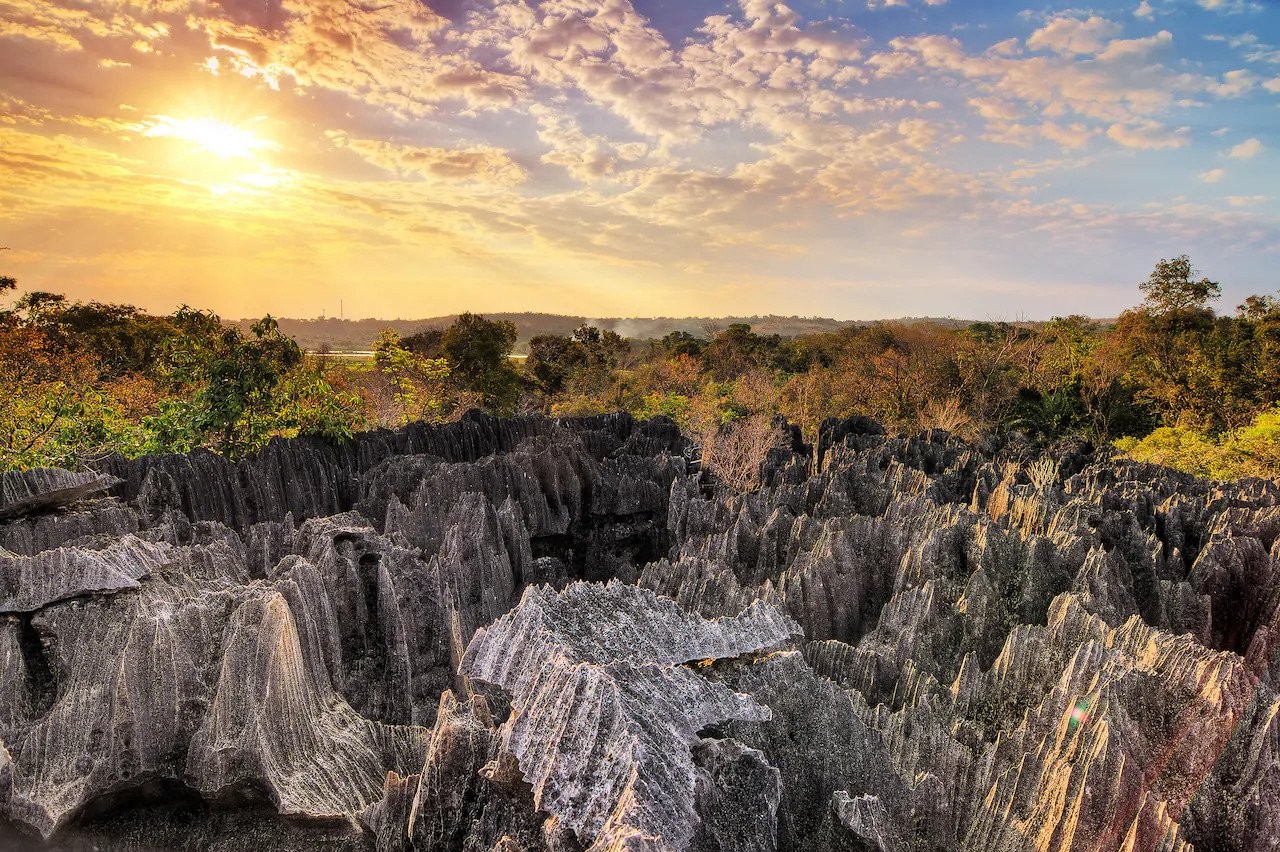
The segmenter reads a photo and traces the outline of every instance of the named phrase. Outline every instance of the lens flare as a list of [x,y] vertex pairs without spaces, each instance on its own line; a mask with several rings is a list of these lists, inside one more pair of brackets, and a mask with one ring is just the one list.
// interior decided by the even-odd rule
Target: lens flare
[[222,159],[252,159],[261,151],[279,148],[275,142],[261,137],[248,128],[213,118],[175,118],[167,116],[156,116],[151,119],[143,134],[150,137],[170,138],[190,143],[198,150],[206,152]]
[[1089,717],[1089,711],[1090,705],[1088,699],[1080,699],[1072,710],[1069,718],[1068,725],[1070,730],[1075,730],[1087,722]]

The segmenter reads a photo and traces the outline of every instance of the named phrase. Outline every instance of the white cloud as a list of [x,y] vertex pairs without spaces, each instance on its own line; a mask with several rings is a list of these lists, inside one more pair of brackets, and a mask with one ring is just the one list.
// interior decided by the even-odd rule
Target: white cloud
[[1225,171],[1220,168],[1215,168],[1199,174],[1199,179],[1206,184],[1217,184],[1225,175]]
[[1142,0],[1132,14],[1139,19],[1150,21],[1154,19],[1155,11],[1149,0]]
[[1028,47],[1035,50],[1049,50],[1065,56],[1096,54],[1103,50],[1109,40],[1120,34],[1122,28],[1117,24],[1097,15],[1084,20],[1068,17],[1057,17],[1031,35],[1026,42]]
[[1208,41],[1224,43],[1232,49],[1239,50],[1247,61],[1258,63],[1280,64],[1280,49],[1268,44],[1263,43],[1254,32],[1245,32],[1238,34],[1228,35],[1216,33],[1203,36]]
[[1060,125],[1050,122],[1046,122],[1040,126],[1040,132],[1045,138],[1058,144],[1065,149],[1078,149],[1087,145],[1093,135],[1093,131],[1082,123],[1074,123],[1070,125]]
[[[895,7],[907,7],[912,5],[912,0],[867,0],[867,8],[872,10]],[[922,5],[931,6],[938,6],[945,5],[949,0],[919,0]]]
[[1152,55],[1169,47],[1173,40],[1172,34],[1168,30],[1163,30],[1153,36],[1135,39],[1117,39],[1110,41],[1098,56],[1099,61],[1110,62],[1141,61],[1149,60]]
[[998,98],[972,98],[967,101],[983,119],[1008,121],[1017,119],[1023,112],[1012,104]]
[[1263,144],[1256,138],[1251,138],[1231,148],[1228,152],[1228,156],[1237,159],[1251,159],[1263,150]]
[[1210,93],[1223,98],[1232,98],[1241,96],[1252,90],[1259,80],[1255,74],[1245,69],[1237,69],[1225,73],[1220,83],[1213,83],[1208,86]]
[[1263,10],[1263,5],[1255,0],[1197,0],[1197,4],[1203,9],[1232,15],[1248,12],[1259,12]]
[[1107,131],[1107,136],[1124,147],[1138,149],[1156,149],[1179,148],[1189,144],[1189,127],[1172,129],[1152,120],[1131,125],[1113,124]]
[[352,151],[371,164],[399,176],[418,176],[435,181],[471,183],[508,187],[523,183],[526,177],[524,170],[512,160],[506,151],[488,145],[475,145],[451,149],[438,147],[397,144],[383,140],[352,138],[339,131],[330,131],[329,138],[338,146]]

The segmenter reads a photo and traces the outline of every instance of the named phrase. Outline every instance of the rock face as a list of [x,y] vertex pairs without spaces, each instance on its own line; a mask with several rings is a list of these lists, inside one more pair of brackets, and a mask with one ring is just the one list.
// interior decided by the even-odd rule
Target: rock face
[[939,432],[893,437],[865,418],[825,424],[814,449],[799,441],[768,456],[757,492],[730,494],[688,472],[692,448],[668,420],[637,423],[625,415],[567,420],[468,417],[456,424],[366,434],[340,445],[307,439],[278,442],[236,465],[209,453],[104,462],[95,472],[36,471],[0,476],[0,848],[338,849],[569,852],[784,850],[914,852],[1280,850],[1280,486],[1270,482],[1213,483],[1118,459],[1077,442],[1044,449],[1011,439],[970,445]]
[[512,713],[500,732],[501,747],[512,755],[532,787],[534,802],[595,849],[641,847],[685,849],[698,827],[692,746],[699,730],[713,723],[733,719],[764,721],[772,716],[762,705],[696,673],[684,663],[740,657],[789,644],[798,627],[768,604],[757,604],[738,616],[709,622],[679,609],[673,602],[616,581],[604,586],[576,582],[558,595],[547,587],[530,588],[517,608],[474,636],[462,663],[463,676],[502,688],[510,695]]

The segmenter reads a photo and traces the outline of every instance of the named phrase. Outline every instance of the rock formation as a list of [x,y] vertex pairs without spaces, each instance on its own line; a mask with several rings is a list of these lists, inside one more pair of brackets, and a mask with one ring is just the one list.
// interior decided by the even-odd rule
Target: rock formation
[[814,448],[793,439],[763,462],[760,489],[733,494],[688,466],[694,450],[669,420],[496,418],[473,414],[456,424],[367,433],[345,443],[283,439],[238,464],[209,453],[106,461],[95,472],[35,471],[0,476],[0,849],[326,849],[570,852],[784,850],[914,852],[1280,850],[1280,484],[1265,481],[1211,482],[1123,460],[1079,442],[1043,448],[1009,437],[972,445],[940,432],[894,437],[864,418],[824,424]]

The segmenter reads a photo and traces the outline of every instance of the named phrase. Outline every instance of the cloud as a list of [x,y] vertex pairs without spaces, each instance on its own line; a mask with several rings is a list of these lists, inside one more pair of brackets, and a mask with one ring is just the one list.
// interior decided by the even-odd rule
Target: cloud
[[1107,136],[1124,147],[1136,149],[1156,149],[1181,148],[1189,144],[1189,128],[1185,127],[1172,129],[1153,121],[1148,121],[1132,125],[1114,124],[1107,129]]
[[[913,4],[913,0],[867,0],[867,8],[871,10],[898,7],[908,7]],[[948,0],[918,0],[920,5],[931,6],[941,6],[946,4]]]
[[1263,150],[1263,145],[1257,138],[1250,138],[1231,148],[1228,152],[1228,156],[1237,159],[1251,159]]
[[[968,53],[958,40],[943,36],[920,36],[892,40],[893,52],[884,60],[871,62],[881,76],[893,76],[924,68],[977,82],[985,97],[998,97],[1012,103],[1020,102],[1033,106],[1051,119],[1071,113],[1098,121],[1114,123],[1134,121],[1169,109],[1179,88],[1202,91],[1204,82],[1171,72],[1159,64],[1137,66],[1110,61],[1077,62],[1070,56],[1015,56]],[[1090,42],[1089,48],[1106,49],[1101,45]],[[1076,41],[1072,50],[1084,48]]]
[[287,80],[298,86],[330,89],[411,117],[432,113],[436,104],[453,100],[474,111],[512,105],[524,89],[523,81],[512,75],[485,68],[461,51],[447,49],[449,22],[416,0],[386,0],[377,4],[355,4],[340,0],[281,0],[279,24],[269,28],[216,16],[192,16],[189,25],[203,32],[223,65],[232,73],[261,80],[276,88]]
[[1211,84],[1206,88],[1214,95],[1224,98],[1235,98],[1246,94],[1254,88],[1260,80],[1256,75],[1245,69],[1237,69],[1225,73],[1220,83]]
[[1224,43],[1229,47],[1240,52],[1247,61],[1255,63],[1280,64],[1280,48],[1261,42],[1257,35],[1250,32],[1229,35],[1216,33],[1204,35],[1205,40]]
[[418,176],[436,181],[480,183],[503,187],[517,186],[526,180],[526,172],[511,159],[506,151],[491,146],[477,145],[461,148],[447,148],[397,144],[383,140],[351,138],[340,132],[330,132],[330,137],[338,146],[351,150],[366,161],[391,173],[402,176]]
[[1039,127],[1040,132],[1045,138],[1057,143],[1065,149],[1078,149],[1086,146],[1093,136],[1093,131],[1082,123],[1074,123],[1070,125],[1061,125],[1050,122],[1045,122]]
[[1110,41],[1098,55],[1099,61],[1116,63],[1125,62],[1147,62],[1153,55],[1166,49],[1172,44],[1173,37],[1171,32],[1163,30],[1153,36],[1134,39],[1115,39]]
[[538,138],[551,149],[541,157],[541,162],[562,167],[578,182],[588,184],[600,181],[617,179],[637,168],[639,163],[647,158],[651,151],[650,146],[641,142],[616,143],[603,135],[586,133],[574,118],[545,105],[536,104],[530,109],[539,124]]
[[1155,10],[1149,0],[1142,0],[1132,14],[1137,18],[1149,21],[1154,20]]
[[1246,13],[1259,12],[1263,10],[1263,4],[1252,0],[1196,0],[1198,6],[1203,9],[1230,15]]
[[[1136,23],[1126,10],[1029,15],[989,45],[930,32],[925,0],[880,0],[877,28],[901,21],[909,34],[877,42],[846,15],[813,21],[777,0],[731,0],[717,13],[674,33],[665,18],[660,29],[633,0],[485,0],[445,18],[421,0],[48,0],[0,0],[0,73],[18,69],[23,97],[0,95],[0,211],[22,233],[45,234],[51,221],[78,235],[74,250],[46,238],[45,256],[76,255],[86,268],[107,268],[162,280],[154,234],[209,264],[211,281],[231,276],[214,262],[216,243],[267,282],[337,268],[419,285],[426,267],[444,280],[494,279],[518,296],[523,281],[594,300],[598,282],[667,280],[676,299],[699,282],[754,281],[772,267],[785,281],[867,246],[885,247],[884,257],[918,257],[923,240],[896,247],[901,234],[953,233],[966,246],[1108,241],[1117,230],[1136,243],[1153,234],[1219,236],[1255,245],[1276,234],[1274,201],[1227,195],[1193,208],[1150,181],[1152,210],[1107,199],[1106,162],[1139,169],[1143,152],[1207,144],[1218,151],[1207,130],[1244,123],[1234,113],[1280,86],[1257,37],[1238,36],[1202,63],[1169,3],[1142,3],[1134,15],[1169,22],[1171,31]],[[147,132],[161,115],[234,124],[247,116],[269,116],[249,127],[279,144],[251,147],[247,156],[209,159],[206,133]],[[1015,163],[993,144],[1025,148]],[[1205,184],[1223,180],[1226,169],[1202,173]]]
[[1064,56],[1095,54],[1101,52],[1108,42],[1122,31],[1121,26],[1099,16],[1093,16],[1085,20],[1068,17],[1057,17],[1031,35],[1025,43],[1033,50],[1049,50]]
[[603,3],[581,0],[549,0],[533,8],[521,2],[499,2],[494,9],[472,14],[473,40],[503,54],[518,71],[540,85],[581,93],[596,105],[625,120],[638,133],[662,138],[668,144],[696,139],[710,127],[733,122],[766,125],[785,120],[788,115],[841,109],[842,99],[831,88],[847,84],[861,75],[855,64],[861,57],[864,37],[850,25],[824,21],[805,24],[791,7],[763,0],[740,0],[741,20],[723,14],[706,18],[696,37],[677,50],[626,0],[609,0]]
[[9,38],[41,42],[63,52],[81,52],[87,39],[113,39],[134,41],[146,45],[169,35],[169,26],[163,22],[153,23],[142,19],[147,7],[145,0],[121,0],[119,4],[90,0],[83,4],[67,5],[41,0],[3,0],[0,5],[0,39]]

